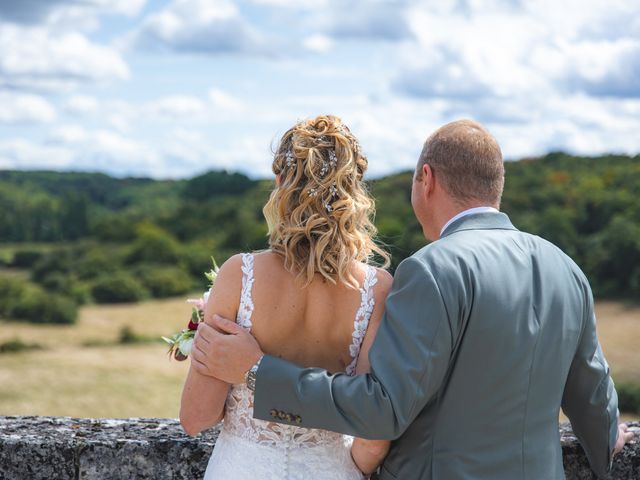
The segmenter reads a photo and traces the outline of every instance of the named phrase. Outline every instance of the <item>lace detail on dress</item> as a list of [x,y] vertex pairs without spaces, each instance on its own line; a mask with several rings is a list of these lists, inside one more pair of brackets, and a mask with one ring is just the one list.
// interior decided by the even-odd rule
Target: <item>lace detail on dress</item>
[[307,428],[265,421],[253,418],[253,393],[244,384],[236,384],[231,387],[226,403],[226,409],[223,429],[236,436],[253,442],[262,445],[282,447],[285,443],[291,447],[301,448],[332,444],[343,441],[343,434],[317,429]]
[[352,342],[350,346],[350,354],[352,358],[352,362],[345,368],[348,375],[354,375],[356,370],[356,366],[362,342],[366,333],[370,318],[375,305],[375,299],[373,293],[373,286],[377,283],[376,270],[373,266],[368,266],[363,287],[360,288],[361,296],[361,304],[356,314],[354,325],[354,330],[352,336]]
[[241,295],[237,317],[237,322],[240,326],[251,329],[252,325],[251,317],[253,313],[254,306],[252,298],[252,288],[254,281],[253,267],[254,263],[254,258],[252,254],[246,253],[242,253],[242,271],[243,273]]

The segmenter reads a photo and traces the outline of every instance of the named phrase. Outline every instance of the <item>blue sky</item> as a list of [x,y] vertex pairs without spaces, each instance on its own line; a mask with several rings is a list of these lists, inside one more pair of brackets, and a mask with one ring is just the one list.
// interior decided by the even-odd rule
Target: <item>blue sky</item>
[[639,153],[640,147],[640,3],[625,1],[518,1],[316,0],[312,2],[287,0],[23,0],[0,2],[0,168],[103,171],[115,175],[182,178],[215,168],[243,171],[253,177],[270,176],[271,146],[297,120],[323,113],[339,114],[359,138],[370,161],[370,175],[377,176],[413,167],[426,136],[441,124],[466,116],[484,123],[498,138],[506,158],[515,159],[560,150],[586,155],[607,152]]

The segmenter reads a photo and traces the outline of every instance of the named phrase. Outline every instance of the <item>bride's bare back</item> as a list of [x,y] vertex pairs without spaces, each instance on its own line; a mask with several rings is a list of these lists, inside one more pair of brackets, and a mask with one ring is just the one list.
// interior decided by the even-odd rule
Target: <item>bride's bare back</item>
[[[313,281],[306,287],[302,288],[295,275],[285,269],[283,259],[280,255],[268,251],[255,254],[254,268],[252,332],[266,353],[284,358],[300,365],[321,367],[333,372],[344,372],[351,359],[349,351],[357,311],[361,304],[361,292],[341,283],[333,284],[316,275]],[[377,269],[376,276],[377,282],[372,289],[375,302],[367,331],[369,338],[374,335],[384,310],[384,301],[390,287],[391,277],[385,270]],[[360,286],[364,283],[367,267],[364,263],[354,262],[352,273]],[[238,267],[238,284],[241,284],[241,273]],[[233,258],[233,263],[241,264],[241,260]],[[362,345],[368,352],[368,345]]]

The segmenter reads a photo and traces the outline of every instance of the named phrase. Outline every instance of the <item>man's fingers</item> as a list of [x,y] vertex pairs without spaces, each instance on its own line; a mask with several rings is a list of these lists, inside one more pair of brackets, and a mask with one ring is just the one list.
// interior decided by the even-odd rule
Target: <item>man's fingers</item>
[[198,333],[208,344],[215,340],[216,337],[223,335],[210,325],[205,323],[198,323]]
[[219,330],[226,333],[231,334],[236,334],[246,331],[236,323],[222,317],[218,315],[214,315],[212,319],[212,325]]
[[208,370],[205,364],[204,364],[200,361],[194,356],[192,354],[192,364],[196,372],[202,375],[209,375]]
[[202,334],[201,330],[206,330],[206,328],[200,326],[203,325],[207,325],[199,322],[197,331],[196,332],[194,336],[194,342],[198,342],[202,344],[208,343],[210,341]]

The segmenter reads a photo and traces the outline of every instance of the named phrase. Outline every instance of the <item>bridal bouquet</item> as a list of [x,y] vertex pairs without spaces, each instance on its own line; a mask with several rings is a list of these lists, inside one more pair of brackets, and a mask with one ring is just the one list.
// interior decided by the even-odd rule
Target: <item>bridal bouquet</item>
[[204,309],[208,299],[211,290],[216,280],[219,269],[213,257],[211,257],[213,268],[204,274],[209,282],[209,290],[206,291],[200,299],[187,299],[187,303],[193,304],[192,311],[188,324],[187,329],[184,329],[170,337],[161,337],[169,346],[168,354],[171,359],[171,355],[178,361],[186,360],[191,352],[194,337],[200,322],[204,321]]

